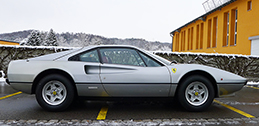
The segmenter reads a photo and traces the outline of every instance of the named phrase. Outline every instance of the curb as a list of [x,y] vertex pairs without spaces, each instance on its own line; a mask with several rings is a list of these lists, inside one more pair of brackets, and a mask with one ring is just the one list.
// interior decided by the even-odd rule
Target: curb
[[53,119],[51,120],[38,120],[34,119],[28,120],[0,120],[0,126],[5,126],[24,125],[29,125],[33,126],[35,125],[46,126],[55,125],[57,126],[62,125],[89,126],[87,125],[94,126],[106,126],[110,125],[123,126],[130,126],[134,125],[145,126],[165,126],[170,125],[174,126],[183,125],[230,125],[257,125],[259,122],[259,117],[257,118],[242,118],[224,119],[218,118],[220,119],[154,119],[134,120],[100,120],[102,121],[96,120],[86,120],[88,119],[82,120],[75,119],[69,120],[64,120],[66,119],[58,120]]

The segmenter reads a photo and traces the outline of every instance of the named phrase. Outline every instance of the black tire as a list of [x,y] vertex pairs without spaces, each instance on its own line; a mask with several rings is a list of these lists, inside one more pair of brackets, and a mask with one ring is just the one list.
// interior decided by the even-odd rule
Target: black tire
[[215,93],[212,83],[206,78],[200,75],[194,75],[187,78],[181,83],[179,85],[177,96],[179,102],[186,110],[191,111],[203,111],[207,109],[210,106],[214,99]]
[[37,86],[36,91],[36,98],[39,105],[44,109],[48,111],[60,111],[64,110],[70,106],[74,100],[75,94],[74,86],[72,84],[70,80],[61,75],[57,74],[52,74],[42,78]]

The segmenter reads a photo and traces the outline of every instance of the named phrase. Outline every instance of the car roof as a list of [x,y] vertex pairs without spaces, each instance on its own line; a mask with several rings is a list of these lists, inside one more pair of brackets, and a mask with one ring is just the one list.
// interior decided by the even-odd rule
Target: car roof
[[131,45],[93,45],[91,46],[82,47],[85,49],[94,48],[102,47],[100,48],[105,47],[120,47],[129,48],[133,48],[140,49],[136,47]]

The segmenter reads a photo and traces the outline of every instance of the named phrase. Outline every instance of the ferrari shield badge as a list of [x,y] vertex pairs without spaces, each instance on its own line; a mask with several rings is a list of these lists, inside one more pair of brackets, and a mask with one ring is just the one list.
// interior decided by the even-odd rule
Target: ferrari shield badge
[[172,68],[172,72],[175,73],[176,73],[177,69],[176,68]]

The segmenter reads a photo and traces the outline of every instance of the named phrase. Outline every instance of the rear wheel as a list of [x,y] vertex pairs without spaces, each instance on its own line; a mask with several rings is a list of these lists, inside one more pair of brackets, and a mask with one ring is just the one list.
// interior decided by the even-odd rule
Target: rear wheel
[[61,75],[57,74],[54,74],[46,76],[40,80],[39,84],[36,89],[36,98],[40,106],[44,109],[50,111],[61,111],[69,107],[73,101],[75,94],[74,88],[70,80]]
[[211,104],[213,101],[215,94],[214,89],[211,82],[206,78],[202,76],[198,75],[194,75],[189,77],[185,80],[179,85],[178,93],[177,94],[178,100],[180,103],[186,110],[191,111],[203,111],[207,109]]

